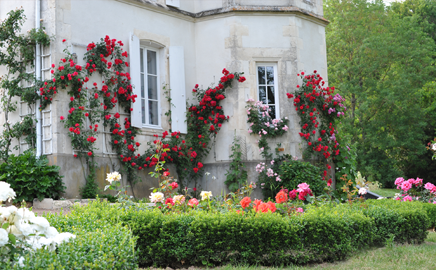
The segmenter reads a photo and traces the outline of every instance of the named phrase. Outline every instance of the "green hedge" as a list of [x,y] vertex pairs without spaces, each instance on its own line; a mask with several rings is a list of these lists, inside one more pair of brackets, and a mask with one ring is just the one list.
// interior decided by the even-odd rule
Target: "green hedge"
[[423,203],[422,205],[425,210],[426,210],[428,218],[429,218],[430,222],[430,228],[435,228],[436,226],[436,204],[427,203]]
[[138,265],[138,257],[136,249],[136,239],[129,228],[116,222],[110,222],[110,215],[115,214],[118,209],[111,207],[108,204],[94,203],[87,207],[80,207],[72,211],[68,216],[58,215],[50,215],[46,216],[51,226],[57,228],[59,232],[70,232],[76,235],[76,239],[61,245],[57,248],[56,252],[52,252],[42,249],[34,253],[30,253],[25,256],[25,267],[20,267],[16,264],[14,269],[42,269],[46,270],[71,269],[127,269],[125,270],[137,269]]
[[414,202],[404,202],[387,199],[381,200],[367,200],[366,204],[370,206],[363,212],[368,216],[373,217],[375,221],[376,239],[379,244],[384,244],[385,239],[393,235],[395,236],[394,241],[400,243],[414,243],[418,244],[423,243],[428,234],[427,230],[430,226],[430,220],[425,209],[426,203],[416,201]]
[[136,269],[138,262],[140,266],[182,267],[193,265],[220,266],[229,263],[251,265],[283,265],[342,260],[357,250],[368,246],[383,245],[393,236],[395,241],[401,243],[422,243],[426,237],[429,220],[425,204],[412,202],[400,202],[392,200],[369,200],[363,203],[345,204],[328,204],[321,206],[307,205],[305,214],[284,217],[276,213],[212,213],[204,211],[194,211],[186,213],[161,213],[158,209],[150,210],[142,210],[137,208],[121,209],[110,205],[106,202],[95,202],[86,207],[77,207],[68,216],[48,215],[49,222],[61,232],[69,231],[77,235],[76,239],[60,247],[57,252],[39,251],[35,254],[26,256],[26,269]]

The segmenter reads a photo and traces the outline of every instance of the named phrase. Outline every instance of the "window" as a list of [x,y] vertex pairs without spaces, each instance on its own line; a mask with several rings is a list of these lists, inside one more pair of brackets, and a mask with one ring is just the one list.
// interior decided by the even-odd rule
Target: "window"
[[158,50],[144,47],[140,47],[140,86],[141,84],[140,98],[142,121],[142,126],[160,126],[160,108],[159,95],[160,97],[159,88],[159,69],[158,65],[159,61],[158,56]]
[[274,119],[280,119],[278,100],[277,75],[277,64],[273,63],[271,64],[267,63],[263,64],[257,64],[257,75],[258,97],[259,101],[261,101],[265,104],[269,106],[270,110],[269,115]]

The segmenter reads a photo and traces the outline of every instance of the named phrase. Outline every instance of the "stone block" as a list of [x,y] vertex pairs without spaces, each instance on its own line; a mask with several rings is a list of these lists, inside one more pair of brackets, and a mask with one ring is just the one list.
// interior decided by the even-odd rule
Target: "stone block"
[[34,199],[33,202],[33,208],[36,209],[45,209],[49,210],[53,209],[53,199],[47,198],[46,198],[41,201],[37,200],[39,199]]
[[67,200],[56,200],[58,201],[53,201],[53,209],[68,209],[74,204],[71,201]]

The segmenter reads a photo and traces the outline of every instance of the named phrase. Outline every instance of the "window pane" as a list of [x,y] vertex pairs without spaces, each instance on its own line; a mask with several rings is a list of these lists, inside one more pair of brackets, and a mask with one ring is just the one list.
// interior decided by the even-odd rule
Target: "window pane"
[[142,123],[145,124],[146,124],[146,120],[145,117],[146,113],[144,112],[146,112],[145,107],[145,99],[141,99],[142,105],[142,110],[141,108],[142,112]]
[[268,66],[266,67],[267,79],[267,84],[274,84],[274,67],[272,66]]
[[158,125],[158,102],[156,101],[150,101],[148,102],[149,106],[149,115],[150,123],[148,124],[154,125]]
[[157,69],[156,56],[156,52],[152,51],[147,51],[147,72],[148,74],[152,74],[157,75]]
[[157,77],[155,76],[148,75],[148,99],[152,99],[156,100],[158,99],[157,90]]
[[258,80],[259,84],[265,84],[265,67],[263,66],[258,66]]
[[269,114],[272,119],[276,119],[276,107],[274,106],[269,106],[270,112],[269,110]]
[[259,101],[261,101],[265,104],[267,104],[266,95],[266,91],[265,86],[259,86]]
[[145,89],[144,84],[144,74],[141,74],[140,78],[141,76],[141,98],[145,98],[145,92],[144,87]]
[[267,96],[268,100],[268,104],[275,104],[274,86],[267,86],[268,91]]
[[143,49],[140,49],[140,72],[144,72],[144,64],[143,53]]

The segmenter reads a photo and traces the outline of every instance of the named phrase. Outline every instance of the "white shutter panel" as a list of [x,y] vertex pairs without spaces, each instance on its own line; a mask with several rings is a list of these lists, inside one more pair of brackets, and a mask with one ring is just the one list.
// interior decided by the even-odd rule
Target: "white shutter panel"
[[140,74],[140,43],[139,38],[134,35],[130,33],[129,45],[130,69],[131,83],[133,87],[133,93],[137,95],[136,101],[132,104],[133,111],[131,113],[131,125],[138,128],[142,128],[141,97],[140,89],[141,85]]
[[185,83],[184,60],[184,51],[182,46],[169,46],[169,58],[170,76],[170,80],[171,98],[174,105],[171,109],[171,115],[172,131],[179,131],[185,134],[187,133],[186,112],[186,98]]

